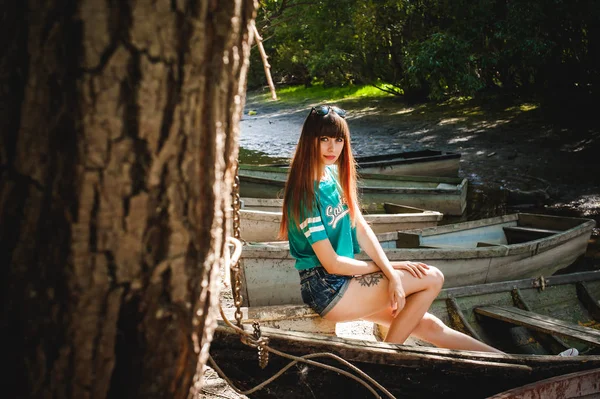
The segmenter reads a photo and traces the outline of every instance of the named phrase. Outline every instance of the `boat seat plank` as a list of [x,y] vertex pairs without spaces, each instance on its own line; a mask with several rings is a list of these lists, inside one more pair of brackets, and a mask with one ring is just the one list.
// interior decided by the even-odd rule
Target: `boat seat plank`
[[518,226],[505,226],[503,230],[507,239],[508,244],[512,244],[545,238],[550,236],[562,232],[558,230],[552,230]]
[[538,228],[518,226],[507,226],[502,228],[506,232],[510,232],[527,233],[546,236],[556,234],[562,232],[561,230],[542,229]]
[[517,308],[492,305],[475,308],[474,311],[478,314],[525,327],[560,336],[578,339],[596,346],[600,346],[600,331],[590,328],[566,322],[562,320],[533,312],[519,309]]
[[[283,330],[291,330],[335,335],[336,327],[336,322],[321,318],[314,310],[307,305],[275,305],[273,306],[247,307],[241,307],[242,319],[242,323],[250,325],[257,321],[262,326],[279,328]],[[235,308],[224,308],[223,312],[226,318],[231,321],[235,320]],[[222,320],[221,314],[217,320]]]
[[464,250],[469,249],[469,247],[463,246],[454,245],[440,244],[436,244],[434,245],[419,245],[419,248],[441,249],[457,249]]

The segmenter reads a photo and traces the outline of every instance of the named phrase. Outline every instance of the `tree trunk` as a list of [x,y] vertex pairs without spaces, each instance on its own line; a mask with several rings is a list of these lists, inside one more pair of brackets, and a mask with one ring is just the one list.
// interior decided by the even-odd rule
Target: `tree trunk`
[[3,299],[2,325],[5,398],[185,398],[197,395],[215,321],[219,274],[228,235],[227,220],[246,81],[252,26],[256,5],[254,0],[54,0],[46,1],[5,2],[0,19],[2,27],[0,65],[0,258]]

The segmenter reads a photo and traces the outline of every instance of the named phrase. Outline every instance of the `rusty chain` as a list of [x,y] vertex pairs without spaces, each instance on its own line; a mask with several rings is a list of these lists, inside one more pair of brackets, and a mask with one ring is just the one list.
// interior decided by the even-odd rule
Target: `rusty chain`
[[[235,319],[238,327],[242,329],[242,314],[241,307],[242,303],[241,286],[241,275],[239,267],[239,261],[237,260],[231,265],[231,269],[233,272],[231,284],[233,288],[234,304],[236,309],[235,312]],[[240,230],[240,225],[241,219],[240,212],[239,177],[239,162],[236,161],[235,168],[234,182],[232,192],[233,222],[233,237],[239,240],[241,235]]]

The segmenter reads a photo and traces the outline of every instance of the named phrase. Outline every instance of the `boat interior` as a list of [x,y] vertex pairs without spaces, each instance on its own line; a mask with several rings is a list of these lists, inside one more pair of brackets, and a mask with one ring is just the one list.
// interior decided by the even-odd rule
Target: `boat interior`
[[483,286],[460,287],[443,290],[432,306],[430,311],[452,327],[470,335],[508,353],[546,355],[559,353],[569,348],[576,348],[580,355],[600,355],[600,271],[560,275],[543,278],[488,284]]
[[[600,270],[558,276],[545,279],[530,279],[444,289],[428,311],[441,319],[445,324],[511,354],[555,355],[569,348],[576,348],[580,355],[600,355]],[[344,323],[335,323],[321,318],[305,304],[242,308],[243,323],[250,325],[257,322],[266,327],[362,340],[383,340],[387,331],[385,326],[363,321]],[[411,337],[405,344],[428,347],[432,345]],[[226,317],[232,321],[234,309],[226,309]]]
[[549,237],[576,227],[582,223],[582,219],[549,217],[541,215],[514,214],[507,216],[478,221],[461,223],[453,225],[439,226],[435,228],[427,228],[416,231],[395,232],[387,235],[380,235],[380,241],[384,247],[407,248],[470,248],[511,245],[537,240]]

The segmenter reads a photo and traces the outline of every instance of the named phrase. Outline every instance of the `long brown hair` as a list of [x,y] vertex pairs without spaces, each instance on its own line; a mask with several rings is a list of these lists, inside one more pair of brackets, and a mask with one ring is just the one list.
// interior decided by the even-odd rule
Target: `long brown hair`
[[327,115],[319,115],[313,108],[305,120],[302,129],[295,153],[291,163],[284,192],[283,215],[280,226],[279,235],[280,239],[287,239],[287,233],[289,224],[294,222],[297,226],[306,215],[301,214],[303,208],[310,213],[313,207],[315,195],[314,184],[320,180],[323,171],[320,150],[320,137],[343,138],[344,146],[340,155],[336,162],[338,171],[338,181],[342,190],[342,195],[346,201],[353,227],[356,222],[356,211],[358,202],[357,193],[357,178],[355,161],[351,149],[349,128],[346,120],[330,108]]

